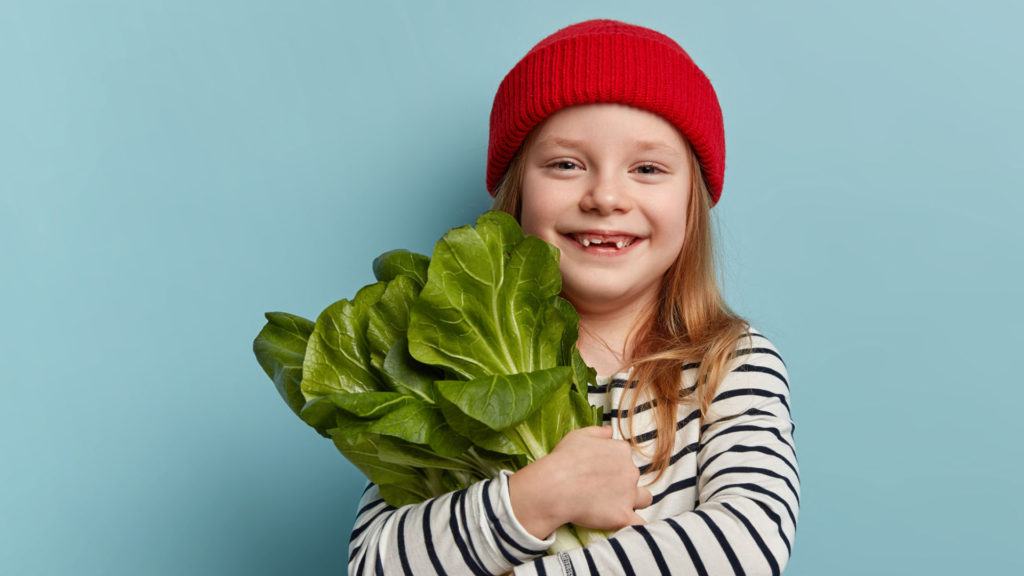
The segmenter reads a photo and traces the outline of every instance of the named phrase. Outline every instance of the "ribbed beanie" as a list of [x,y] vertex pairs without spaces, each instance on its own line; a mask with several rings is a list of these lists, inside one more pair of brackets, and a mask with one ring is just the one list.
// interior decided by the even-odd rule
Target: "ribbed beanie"
[[498,89],[491,112],[487,172],[487,189],[492,195],[515,154],[531,130],[552,114],[568,106],[591,103],[623,103],[658,114],[679,129],[696,153],[714,205],[721,195],[725,163],[724,130],[721,111],[716,94],[709,80],[680,46],[670,38],[653,30],[612,20],[590,20],[563,28],[543,40],[530,50],[505,77]]

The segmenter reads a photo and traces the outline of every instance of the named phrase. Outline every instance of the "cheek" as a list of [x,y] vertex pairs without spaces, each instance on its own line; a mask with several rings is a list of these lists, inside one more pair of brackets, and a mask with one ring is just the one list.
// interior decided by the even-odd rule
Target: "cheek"
[[677,197],[653,207],[650,212],[655,228],[662,231],[662,236],[666,242],[666,248],[677,254],[682,250],[686,236],[687,210],[688,195],[681,198]]
[[520,223],[524,233],[534,235],[550,241],[549,237],[554,225],[557,209],[542,191],[530,187],[527,180],[523,186],[521,198],[521,212]]
[[521,208],[520,224],[524,233],[525,234],[538,236],[539,229],[538,216],[531,203],[527,201],[525,196],[524,196]]

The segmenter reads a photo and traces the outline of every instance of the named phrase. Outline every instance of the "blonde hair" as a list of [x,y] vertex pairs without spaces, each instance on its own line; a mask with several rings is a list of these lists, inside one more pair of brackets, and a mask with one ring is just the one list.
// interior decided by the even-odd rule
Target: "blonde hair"
[[[718,386],[728,373],[730,360],[734,358],[738,340],[749,332],[749,323],[731,310],[724,301],[718,285],[710,195],[695,154],[690,151],[691,192],[687,210],[684,245],[676,260],[666,272],[656,307],[634,330],[629,341],[626,357],[633,368],[629,393],[629,415],[634,414],[641,399],[650,399],[657,431],[650,471],[659,477],[672,461],[678,408],[682,402],[698,405],[702,419],[708,414]],[[533,139],[528,137],[513,159],[495,190],[494,209],[505,211],[520,220],[522,205],[522,188],[527,153]],[[694,363],[697,367],[696,383],[692,388],[682,389],[682,369]],[[633,430],[633,419],[629,418],[628,438],[635,448],[637,444]]]

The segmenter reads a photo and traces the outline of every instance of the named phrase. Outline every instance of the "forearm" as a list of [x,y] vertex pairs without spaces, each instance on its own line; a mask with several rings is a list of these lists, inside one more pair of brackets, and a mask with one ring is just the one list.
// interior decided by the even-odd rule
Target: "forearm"
[[464,490],[451,493],[419,504],[393,509],[381,500],[376,487],[371,486],[363,496],[349,546],[349,574],[357,575],[388,574],[439,573],[448,574],[495,575],[510,572],[515,566],[533,559],[544,553],[552,541],[536,539],[525,531],[512,516],[508,495],[507,476],[503,476],[475,484]]
[[786,517],[779,518],[772,509],[762,508],[755,500],[742,500],[730,503],[711,504],[678,516],[622,530],[607,541],[594,543],[586,548],[541,558],[517,568],[514,573],[520,576],[542,574],[552,575],[645,574],[685,575],[714,574],[778,575],[784,569],[790,556],[793,537],[793,523]]

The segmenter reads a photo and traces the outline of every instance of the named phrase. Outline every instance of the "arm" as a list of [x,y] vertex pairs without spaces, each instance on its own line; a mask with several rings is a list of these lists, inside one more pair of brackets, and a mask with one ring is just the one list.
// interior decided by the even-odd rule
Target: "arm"
[[[651,519],[646,525],[627,527],[606,542],[598,542],[585,549],[542,558],[516,569],[516,574],[571,574],[578,575],[618,573],[631,574],[781,574],[791,553],[799,503],[799,478],[793,441],[786,368],[766,339],[754,334],[754,348],[736,360],[736,366],[720,385],[708,421],[703,424],[696,456],[697,477],[671,476],[676,489],[689,483],[696,487],[697,507],[667,518]],[[654,487],[654,502],[692,492]],[[684,457],[672,467],[683,465]]]
[[517,565],[532,560],[545,552],[553,540],[538,540],[524,530],[511,514],[506,472],[496,478],[474,484],[468,488],[417,504],[395,509],[382,500],[375,485],[370,484],[363,493],[349,545],[349,575],[403,574],[494,575],[507,573]]

